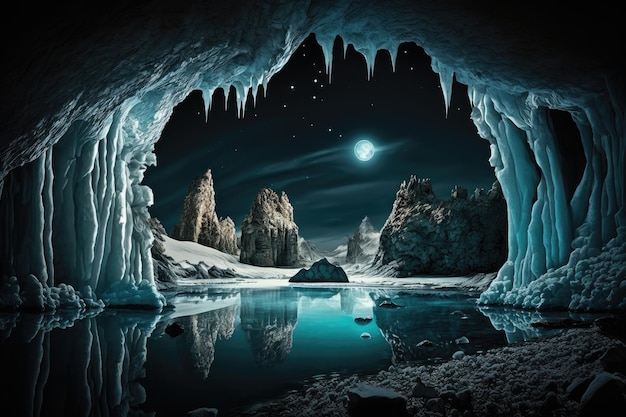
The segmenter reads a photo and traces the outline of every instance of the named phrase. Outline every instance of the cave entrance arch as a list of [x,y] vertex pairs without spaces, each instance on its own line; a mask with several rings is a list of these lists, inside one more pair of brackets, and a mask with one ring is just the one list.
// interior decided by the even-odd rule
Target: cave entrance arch
[[[218,86],[233,85],[241,106],[245,101],[247,89],[266,85],[308,33],[315,32],[327,58],[336,34],[357,47],[371,67],[379,49],[394,53],[399,42],[411,39],[432,57],[432,69],[439,75],[445,102],[449,103],[453,79],[467,85],[473,120],[481,136],[491,144],[491,163],[505,194],[509,211],[509,257],[492,286],[481,297],[481,302],[532,308],[608,309],[625,307],[624,266],[626,216],[624,183],[626,160],[623,66],[614,60],[624,49],[618,14],[596,16],[591,9],[568,8],[573,18],[533,26],[535,15],[523,9],[503,10],[493,5],[487,10],[425,1],[417,11],[412,2],[396,1],[393,8],[376,1],[358,5],[349,2],[269,3],[214,7],[194,2],[160,8],[148,3],[129,5],[131,13],[120,13],[118,6],[87,13],[88,20],[66,13],[57,25],[34,28],[9,46],[7,67],[12,69],[3,86],[9,100],[3,101],[3,123],[2,160],[2,298],[4,305],[45,309],[67,304],[139,304],[160,308],[164,303],[156,289],[150,252],[152,236],[146,224],[153,194],[141,183],[146,168],[154,163],[152,150],[175,105],[194,88],[210,95]],[[568,112],[578,129],[586,165],[575,188],[564,183],[564,165],[546,108]],[[55,212],[77,214],[66,231],[76,236],[76,246],[66,251],[76,279],[62,289],[56,286],[54,263],[60,249],[54,245]],[[99,275],[87,278],[82,272],[96,268]],[[596,17],[601,27],[580,24]],[[54,149],[68,139],[74,144]],[[155,43],[152,48],[145,47],[147,38]]]

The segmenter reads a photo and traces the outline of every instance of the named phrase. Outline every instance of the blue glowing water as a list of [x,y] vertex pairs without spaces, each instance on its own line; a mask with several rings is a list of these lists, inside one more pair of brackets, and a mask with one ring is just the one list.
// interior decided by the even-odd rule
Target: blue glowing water
[[[18,415],[41,416],[75,415],[80,416],[181,416],[200,406],[218,408],[220,417],[227,417],[230,410],[270,399],[299,388],[308,381],[336,376],[372,374],[393,364],[447,361],[459,349],[468,354],[547,334],[529,323],[550,317],[536,312],[478,307],[474,296],[455,291],[402,290],[377,288],[339,288],[286,286],[275,288],[195,288],[187,292],[166,295],[172,307],[160,312],[128,310],[109,310],[85,315],[70,311],[42,314],[0,314],[0,356],[2,373],[0,392],[2,404],[15,403]],[[568,313],[551,313],[551,317],[561,317]],[[177,334],[170,331],[176,327],[182,331]]]

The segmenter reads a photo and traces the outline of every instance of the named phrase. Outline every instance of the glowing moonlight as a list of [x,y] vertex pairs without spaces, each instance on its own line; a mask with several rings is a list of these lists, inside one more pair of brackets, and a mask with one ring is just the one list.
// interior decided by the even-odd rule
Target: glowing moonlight
[[361,161],[366,161],[370,160],[373,156],[375,151],[374,145],[368,140],[360,140],[355,144],[354,151],[355,156]]

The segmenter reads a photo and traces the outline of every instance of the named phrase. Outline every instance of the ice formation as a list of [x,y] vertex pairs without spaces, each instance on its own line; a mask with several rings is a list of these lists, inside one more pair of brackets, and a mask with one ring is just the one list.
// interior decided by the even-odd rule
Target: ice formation
[[[154,147],[174,107],[193,90],[201,90],[208,110],[214,90],[234,86],[240,117],[244,117],[249,98],[267,92],[268,80],[282,68],[302,40],[313,32],[322,45],[330,79],[332,42],[337,35],[364,55],[370,77],[378,51],[389,51],[394,63],[399,43],[412,41],[424,48],[440,78],[447,112],[454,78],[468,87],[473,119],[481,136],[491,143],[491,161],[508,203],[509,254],[495,281],[479,300],[483,303],[533,308],[626,309],[625,115],[624,110],[623,33],[618,11],[571,4],[558,22],[532,12],[525,6],[453,2],[396,0],[387,2],[341,0],[333,2],[243,0],[235,5],[192,2],[176,4],[162,0],[129,4],[112,0],[102,7],[82,10],[55,3],[28,10],[17,8],[11,18],[24,32],[12,34],[5,56],[0,113],[0,262],[1,266],[0,307],[37,309],[132,304],[161,308],[165,302],[156,289],[150,251],[153,237],[147,222],[153,194],[141,184],[145,168],[155,164]],[[578,130],[582,146],[585,158],[582,178],[569,176],[570,163],[561,153],[549,115],[550,108],[569,113]],[[30,25],[37,13],[57,17],[48,25]]]

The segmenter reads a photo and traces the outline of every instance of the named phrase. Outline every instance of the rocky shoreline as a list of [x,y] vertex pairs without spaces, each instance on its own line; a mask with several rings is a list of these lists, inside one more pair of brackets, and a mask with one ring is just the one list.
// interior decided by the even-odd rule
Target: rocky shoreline
[[[596,324],[587,327],[575,326],[555,335],[491,350],[475,355],[469,355],[440,364],[393,366],[374,375],[361,377],[357,376],[339,377],[316,382],[274,401],[239,410],[229,415],[240,417],[298,416],[302,417],[325,416],[329,417],[354,416],[348,412],[348,392],[361,384],[390,389],[406,398],[407,416],[442,417],[504,416],[511,417],[546,416],[557,417],[589,416],[594,415],[613,416],[623,410],[618,402],[624,401],[625,393],[599,401],[597,396],[588,397],[585,403],[581,402],[582,393],[594,376],[611,374],[606,368],[608,363],[615,365],[615,361],[606,359],[617,351],[624,353],[624,320],[609,331]],[[626,357],[621,357],[618,366],[624,367]],[[367,415],[382,415],[378,412]]]

